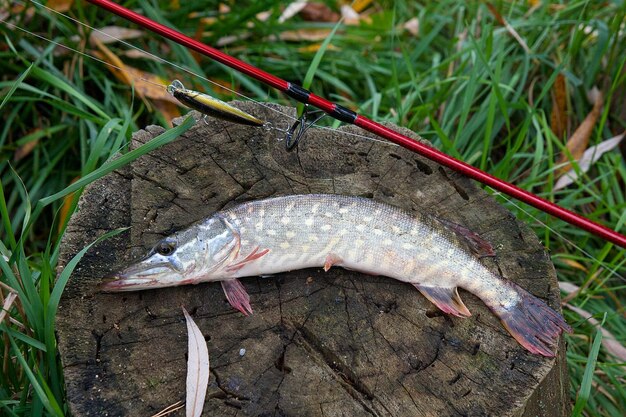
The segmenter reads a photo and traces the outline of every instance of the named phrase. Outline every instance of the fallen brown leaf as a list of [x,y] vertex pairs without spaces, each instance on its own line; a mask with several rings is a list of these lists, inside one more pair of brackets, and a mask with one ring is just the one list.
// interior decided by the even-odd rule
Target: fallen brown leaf
[[120,40],[136,39],[144,35],[144,32],[140,30],[122,27],[114,26],[106,26],[93,31],[92,30],[90,37],[92,39],[97,39],[104,44],[108,44],[117,42]]
[[568,118],[567,117],[567,101],[566,80],[564,76],[559,73],[553,86],[552,93],[552,98],[551,125],[552,130],[557,138],[563,138],[563,136],[566,131]]
[[0,323],[1,325],[4,320],[6,316],[8,316],[9,313],[12,307],[14,302],[17,300],[18,296],[19,295],[15,292],[10,292],[5,299],[0,311]]
[[592,110],[586,117],[567,142],[566,147],[567,151],[562,153],[557,163],[558,165],[565,164],[559,170],[559,174],[563,174],[571,168],[569,161],[570,155],[573,160],[579,160],[582,156],[588,145],[592,133],[603,107],[603,95],[595,86],[590,95],[594,103]]
[[[313,53],[317,52],[323,43],[324,42],[319,42],[317,43],[316,43],[298,48],[299,53],[300,52],[309,53]],[[331,44],[328,44],[327,49],[328,50],[332,50],[336,51],[340,49]]]
[[58,12],[66,12],[70,9],[73,4],[73,0],[49,0],[46,2],[46,6]]
[[[606,140],[585,150],[582,156],[578,162],[579,169],[581,174],[587,172],[594,163],[600,159],[603,154],[617,148],[623,140],[626,135],[626,133],[622,134]],[[577,180],[580,174],[574,169],[569,170],[559,177],[553,189],[555,191],[563,188],[571,184]]]
[[177,105],[178,101],[166,93],[165,89],[168,84],[165,80],[155,75],[127,65],[101,42],[96,38],[91,40],[100,51],[93,51],[93,55],[115,66],[107,66],[108,69],[120,80],[130,86],[134,85],[135,91],[144,101],[149,107],[149,103],[145,99],[154,99],[168,101]]
[[306,6],[307,2],[302,0],[298,0],[289,4],[283,11],[281,15],[278,20],[279,23],[283,23],[297,14]]
[[120,55],[130,58],[135,59],[144,59],[151,60],[157,62],[162,62],[159,58],[152,54],[144,51],[142,50],[134,49],[130,49],[121,53]]
[[[65,222],[69,220],[71,204],[74,197],[75,193],[70,193],[64,197],[61,208],[59,214],[58,233],[61,234],[63,230]],[[77,181],[80,177],[79,175],[71,180],[71,184]]]
[[404,22],[403,28],[407,30],[410,34],[416,37],[418,36],[419,32],[419,20],[417,17],[413,17],[405,23]]
[[366,9],[372,2],[372,0],[356,0],[351,3],[352,9],[359,13]]
[[20,146],[15,150],[14,157],[14,161],[16,162],[22,159],[27,156],[34,150],[37,145],[39,141],[36,139],[27,142]]
[[305,20],[311,22],[338,22],[341,17],[339,14],[331,10],[326,4],[322,3],[307,3],[300,11],[300,16]]
[[578,269],[582,271],[587,272],[588,270],[586,267],[577,261],[570,259],[562,259],[561,262],[562,262],[573,268]]
[[491,3],[486,3],[486,5],[496,20],[500,25],[504,26],[509,33],[522,47],[526,52],[526,53],[530,53],[530,49],[526,43],[516,30],[514,29]]
[[185,405],[183,401],[179,401],[177,402],[172,404],[164,408],[164,409],[153,415],[150,417],[164,417],[172,413],[176,412],[176,411],[185,407]]
[[285,31],[280,33],[279,38],[284,41],[322,41],[326,39],[330,34],[332,30],[330,29],[301,29],[299,30],[289,31]]
[[188,336],[188,353],[186,387],[186,417],[201,417],[210,375],[210,369],[208,348],[204,336],[184,307],[183,312],[186,320]]
[[601,323],[593,317],[593,315],[585,310],[569,304],[564,305],[569,309],[575,312],[590,323],[592,325],[596,327],[600,327],[603,336],[602,340],[602,344],[607,352],[608,352],[622,362],[626,362],[626,348],[616,338],[611,332],[600,326]]
[[348,5],[342,5],[340,9],[341,13],[341,18],[343,19],[343,23],[347,25],[358,25],[360,21],[360,16],[353,8]]

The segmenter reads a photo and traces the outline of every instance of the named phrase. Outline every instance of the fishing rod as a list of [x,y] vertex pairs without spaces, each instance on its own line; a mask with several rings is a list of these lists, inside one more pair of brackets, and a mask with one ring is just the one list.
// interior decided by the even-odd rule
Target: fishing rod
[[369,132],[386,139],[442,165],[478,181],[499,191],[621,247],[626,249],[626,236],[554,203],[485,172],[434,148],[414,140],[340,105],[318,96],[296,84],[289,82],[196,40],[140,14],[109,0],[87,0],[87,1],[179,44],[202,54],[218,62],[255,79],[284,93],[298,102],[316,107],[332,117],[342,122],[356,125]]

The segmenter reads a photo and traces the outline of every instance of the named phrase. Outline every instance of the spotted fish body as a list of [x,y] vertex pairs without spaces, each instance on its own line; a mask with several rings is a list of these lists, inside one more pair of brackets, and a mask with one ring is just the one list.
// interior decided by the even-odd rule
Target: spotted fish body
[[126,269],[103,287],[109,291],[122,291],[221,280],[228,301],[245,314],[252,311],[247,293],[236,278],[249,276],[266,275],[304,268],[338,266],[371,274],[387,276],[413,285],[444,312],[465,318],[471,314],[458,295],[457,288],[462,288],[478,296],[500,319],[509,332],[529,351],[546,356],[554,356],[552,348],[563,330],[570,330],[563,318],[544,303],[515,284],[493,273],[481,263],[479,255],[492,255],[491,247],[476,235],[461,226],[420,213],[409,213],[397,208],[368,199],[335,195],[296,195],[249,202],[217,213],[205,220],[160,242],[145,260]]

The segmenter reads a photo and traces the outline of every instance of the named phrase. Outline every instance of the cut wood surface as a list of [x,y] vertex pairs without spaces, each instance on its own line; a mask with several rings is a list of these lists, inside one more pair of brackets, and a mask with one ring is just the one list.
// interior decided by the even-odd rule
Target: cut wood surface
[[[337,268],[325,272],[320,268],[294,271],[267,278],[242,278],[255,313],[247,318],[228,305],[219,282],[130,293],[98,293],[97,285],[103,277],[142,255],[161,238],[235,203],[274,196],[305,193],[333,193],[368,197],[412,211],[427,212],[468,227],[492,243],[498,256],[482,260],[486,265],[558,308],[558,289],[553,265],[534,233],[469,180],[397,146],[352,136],[367,134],[357,128],[311,129],[296,151],[286,152],[277,132],[210,119],[204,124],[201,120],[181,138],[90,185],[84,193],[63,241],[61,265],[105,231],[130,226],[130,230],[102,243],[87,253],[69,282],[57,318],[58,337],[71,411],[74,416],[149,416],[185,397],[187,331],[181,305],[189,311],[207,339],[211,360],[211,375],[204,416],[560,416],[569,414],[569,392],[562,341],[556,360],[532,355],[519,346],[478,298],[462,290],[461,295],[473,316],[464,320],[442,314],[409,284]],[[282,127],[290,121],[269,108],[294,116],[293,108],[238,102],[238,107]],[[133,148],[164,132],[161,127],[151,126],[133,134]]]

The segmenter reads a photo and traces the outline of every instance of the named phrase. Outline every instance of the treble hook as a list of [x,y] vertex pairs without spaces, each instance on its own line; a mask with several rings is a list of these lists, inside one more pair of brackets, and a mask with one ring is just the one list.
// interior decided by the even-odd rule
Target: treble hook
[[308,117],[313,114],[320,112],[320,110],[313,112],[308,112],[308,104],[305,104],[305,109],[303,113],[286,132],[286,137],[285,146],[287,151],[292,151],[296,146],[307,130],[316,123],[323,118],[327,114],[323,113],[314,120],[309,122],[307,122]]

